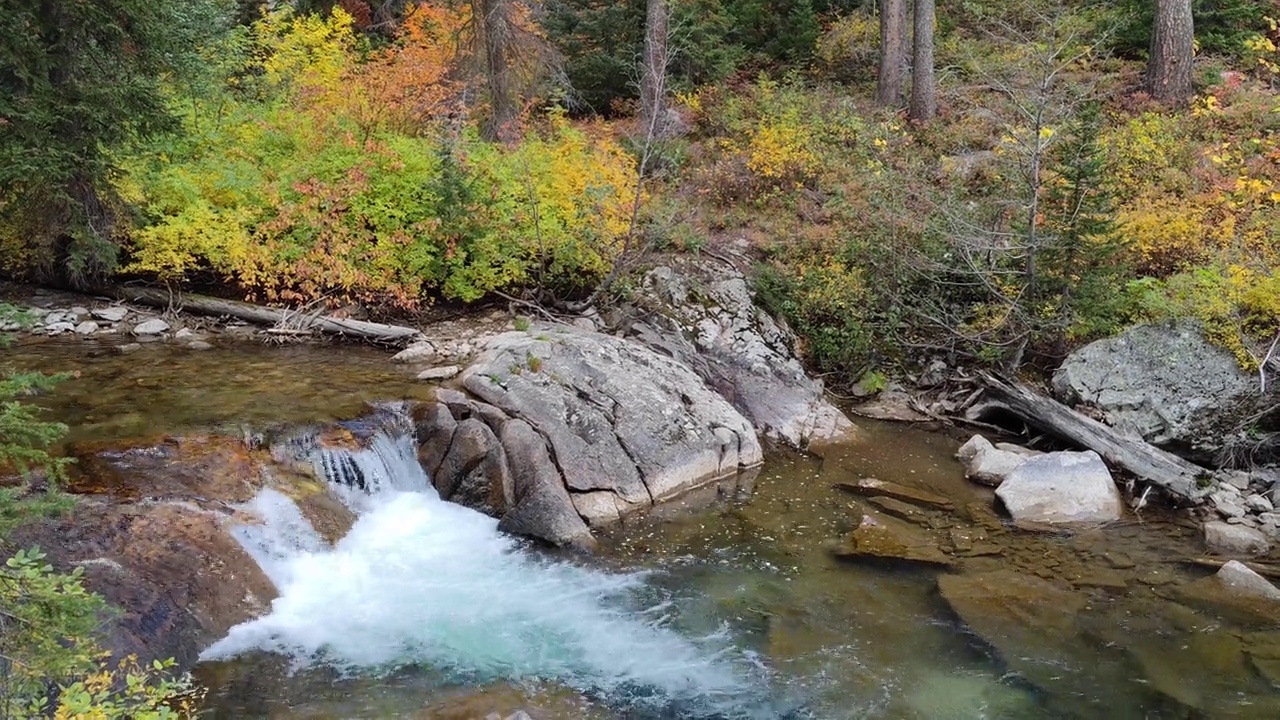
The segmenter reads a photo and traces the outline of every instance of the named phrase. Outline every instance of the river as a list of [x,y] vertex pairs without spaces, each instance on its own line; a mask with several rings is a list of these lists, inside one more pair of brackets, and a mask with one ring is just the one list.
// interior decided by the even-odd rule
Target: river
[[[1025,533],[1012,528],[994,510],[992,492],[964,481],[953,438],[905,426],[863,422],[860,440],[812,456],[774,449],[759,474],[729,482],[715,502],[668,506],[607,533],[592,557],[550,552],[498,533],[495,520],[437,499],[402,438],[389,431],[357,461],[388,477],[383,492],[349,499],[360,516],[348,534],[331,547],[307,526],[286,497],[264,490],[248,507],[267,521],[238,531],[281,593],[268,616],[238,627],[207,652],[195,674],[209,688],[210,717],[469,718],[524,709],[536,718],[1115,718],[1276,717],[1280,699],[1267,681],[1266,653],[1280,639],[1256,637],[1273,629],[1187,604],[1177,591],[1207,574],[1175,561],[1201,553],[1194,528],[1154,511],[1104,528],[1065,534]],[[352,347],[234,345],[198,353],[159,345],[124,356],[74,340],[42,340],[6,351],[9,366],[76,373],[40,403],[73,428],[67,442],[130,443],[164,434],[199,432],[269,435],[291,425],[357,418],[373,401],[429,398],[433,389],[402,374],[378,351]],[[874,477],[946,495],[958,510],[928,513],[920,520],[960,561],[950,570],[848,563],[831,554],[863,512],[860,500],[833,488],[834,481]],[[1014,658],[972,632],[938,591],[939,573],[970,575],[1011,570],[1060,583],[1080,599],[1077,613],[1037,634],[1018,636]]]

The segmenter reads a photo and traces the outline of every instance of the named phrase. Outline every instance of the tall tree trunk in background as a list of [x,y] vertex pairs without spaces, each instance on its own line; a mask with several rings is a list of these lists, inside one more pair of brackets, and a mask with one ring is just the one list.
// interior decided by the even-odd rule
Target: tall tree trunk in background
[[647,0],[642,80],[641,85],[641,116],[645,135],[650,138],[661,134],[666,90],[669,12],[667,0]]
[[905,51],[905,31],[906,11],[905,0],[882,0],[880,11],[880,52],[877,94],[877,102],[882,106],[898,108],[902,97],[904,68],[906,64]]
[[1194,27],[1192,11],[1192,0],[1156,0],[1156,9],[1146,81],[1148,91],[1154,99],[1164,103],[1179,105],[1189,102],[1192,92],[1192,70],[1194,50]]
[[485,63],[485,70],[490,92],[490,115],[482,127],[482,135],[489,141],[506,141],[514,139],[518,133],[515,122],[518,114],[518,110],[512,87],[511,69],[514,41],[514,33],[511,0],[472,0],[473,15],[478,27]]
[[936,114],[936,94],[934,68],[934,30],[936,15],[935,0],[914,0],[914,22],[912,68],[913,79],[909,115],[911,119],[921,122],[931,120]]

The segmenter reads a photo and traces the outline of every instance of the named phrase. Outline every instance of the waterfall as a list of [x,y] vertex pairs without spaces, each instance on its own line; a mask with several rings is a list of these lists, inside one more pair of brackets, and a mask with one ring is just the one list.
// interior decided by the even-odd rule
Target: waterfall
[[763,707],[766,678],[751,655],[730,648],[724,637],[690,638],[668,626],[664,604],[654,601],[644,573],[610,573],[542,557],[497,530],[497,521],[478,512],[440,500],[417,461],[413,438],[404,428],[377,428],[360,449],[311,448],[311,462],[332,487],[359,515],[351,531],[331,547],[322,542],[290,498],[267,488],[243,508],[262,522],[237,528],[234,534],[262,566],[280,591],[268,615],[237,626],[201,655],[204,660],[227,659],[258,650],[290,656],[297,667],[321,663],[354,674],[375,674],[424,665],[458,683],[537,680],[558,682],[630,711],[681,717],[779,717]]

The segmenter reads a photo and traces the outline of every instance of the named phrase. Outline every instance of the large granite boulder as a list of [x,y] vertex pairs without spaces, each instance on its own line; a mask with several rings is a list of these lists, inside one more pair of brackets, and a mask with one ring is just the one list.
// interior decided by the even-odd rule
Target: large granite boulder
[[[581,544],[589,539],[588,525],[598,527],[762,462],[762,451],[752,425],[687,366],[635,342],[574,327],[551,325],[497,335],[462,375],[461,382],[473,398],[452,390],[440,390],[436,406],[419,411],[419,439],[424,442],[421,457],[438,488],[451,490],[448,496],[500,517],[504,529],[562,544]],[[505,475],[496,459],[480,475],[508,484],[502,491],[481,492],[475,482],[462,482],[465,474],[475,479],[496,443],[505,454]],[[449,459],[462,432],[469,433],[456,462]],[[453,487],[472,488],[455,498]]]
[[800,448],[852,437],[856,429],[842,411],[826,400],[822,384],[808,376],[794,353],[795,339],[789,330],[756,305],[752,291],[741,273],[722,264],[659,267],[647,275],[643,302],[652,313],[646,321],[631,326],[636,339],[690,367],[756,425],[762,434]]
[[1123,516],[1124,506],[1122,498],[1102,458],[1092,451],[1084,452],[1059,452],[1023,459],[995,491],[1015,521],[1034,524],[1113,522]]
[[1052,377],[1055,396],[1069,405],[1088,404],[1100,410],[1104,420],[1119,431],[1194,459],[1213,460],[1233,436],[1241,432],[1243,423],[1280,402],[1274,392],[1263,398],[1257,376],[1244,371],[1229,352],[1210,343],[1197,323],[1185,322],[1174,325],[1141,325],[1114,337],[1098,341],[1072,353]]

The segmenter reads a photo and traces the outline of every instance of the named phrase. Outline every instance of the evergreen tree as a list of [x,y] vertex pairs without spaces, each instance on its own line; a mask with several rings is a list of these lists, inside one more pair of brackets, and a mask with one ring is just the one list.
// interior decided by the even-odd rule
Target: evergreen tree
[[234,5],[226,0],[0,0],[0,238],[10,253],[26,252],[46,274],[84,284],[109,271],[114,263],[113,229],[118,212],[106,182],[113,169],[112,154],[139,138],[168,126],[171,117],[163,88],[198,70],[198,49],[204,38],[223,29]]

